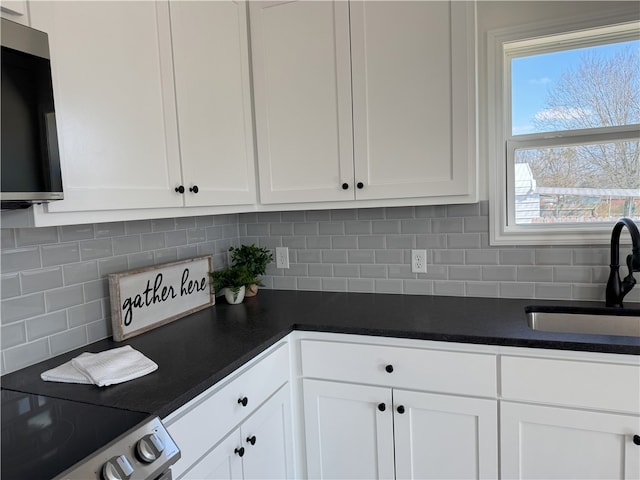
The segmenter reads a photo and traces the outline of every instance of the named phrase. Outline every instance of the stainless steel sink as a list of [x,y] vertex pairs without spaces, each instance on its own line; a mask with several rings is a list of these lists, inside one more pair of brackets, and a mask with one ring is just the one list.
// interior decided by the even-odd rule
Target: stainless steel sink
[[530,306],[525,308],[529,327],[535,330],[554,332],[604,335],[636,336],[640,338],[640,309],[622,309],[600,308],[567,307]]

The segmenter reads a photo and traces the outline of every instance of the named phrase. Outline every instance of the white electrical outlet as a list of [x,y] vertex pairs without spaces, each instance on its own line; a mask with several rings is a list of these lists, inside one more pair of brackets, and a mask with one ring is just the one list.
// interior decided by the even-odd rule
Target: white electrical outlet
[[278,268],[289,269],[289,256],[288,247],[276,247],[276,267]]
[[427,254],[426,250],[411,250],[411,269],[412,273],[427,273]]

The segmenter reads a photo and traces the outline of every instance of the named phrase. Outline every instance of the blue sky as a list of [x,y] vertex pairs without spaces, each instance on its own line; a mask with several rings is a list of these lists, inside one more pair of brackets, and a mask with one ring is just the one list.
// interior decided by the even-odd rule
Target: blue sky
[[640,47],[640,40],[609,45],[578,49],[514,59],[511,66],[512,83],[513,87],[512,110],[513,134],[522,134],[534,132],[532,121],[535,115],[544,110],[547,91],[556,84],[563,71],[578,64],[581,54],[586,50],[595,50],[602,55],[609,57],[630,44],[634,43]]

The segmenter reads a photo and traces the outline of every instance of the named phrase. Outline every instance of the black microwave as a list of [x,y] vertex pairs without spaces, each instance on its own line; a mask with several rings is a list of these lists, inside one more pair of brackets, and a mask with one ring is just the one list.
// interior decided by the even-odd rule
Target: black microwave
[[2,209],[27,207],[33,204],[62,199],[63,195],[54,104],[48,40],[47,34],[5,19],[1,19],[1,52],[0,141],[1,146],[0,197]]

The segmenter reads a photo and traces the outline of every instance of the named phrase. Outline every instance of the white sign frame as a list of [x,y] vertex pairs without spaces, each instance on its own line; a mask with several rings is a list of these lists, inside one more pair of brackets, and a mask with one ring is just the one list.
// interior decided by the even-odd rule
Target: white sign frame
[[208,255],[109,275],[109,284],[113,337],[114,341],[122,341],[153,329],[215,304],[215,297],[211,288],[209,275],[212,270],[212,256]]

